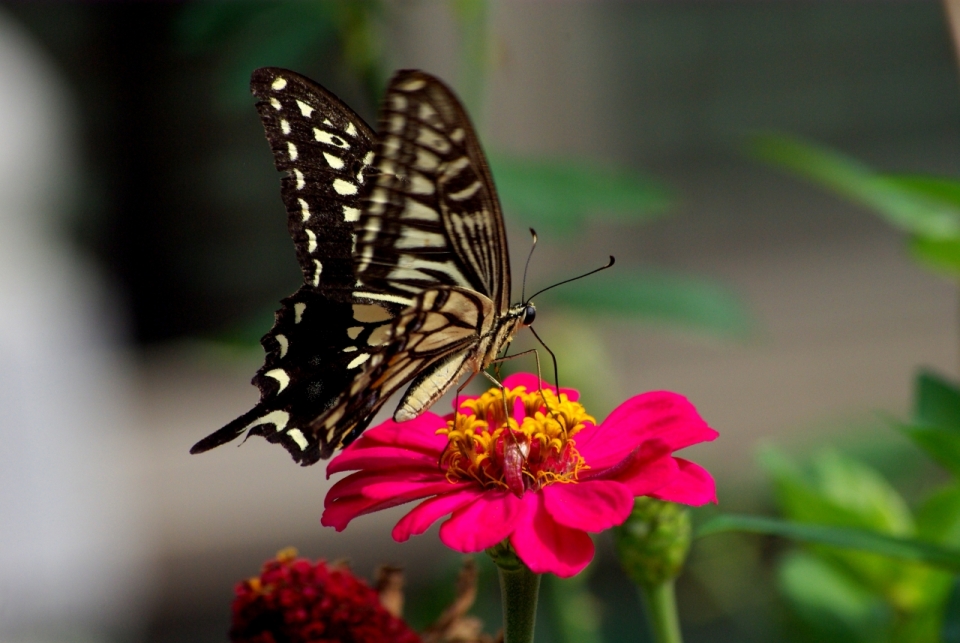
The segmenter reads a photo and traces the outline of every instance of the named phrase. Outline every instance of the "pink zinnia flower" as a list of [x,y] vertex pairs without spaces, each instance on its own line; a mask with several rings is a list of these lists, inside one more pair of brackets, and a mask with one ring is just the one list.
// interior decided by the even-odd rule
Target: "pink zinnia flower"
[[354,517],[417,500],[423,500],[400,520],[393,530],[394,539],[401,542],[428,529],[437,520],[452,513],[439,529],[442,542],[458,552],[480,552],[507,539],[520,559],[535,573],[551,572],[564,578],[580,572],[593,558],[594,546],[587,532],[599,532],[623,523],[631,512],[635,496],[649,496],[694,506],[716,501],[714,480],[700,465],[672,456],[673,451],[718,437],[683,396],[668,392],[654,392],[635,396],[618,407],[599,426],[577,401],[578,393],[571,389],[557,390],[542,382],[542,396],[535,375],[517,374],[504,380],[510,417],[505,419],[504,400],[497,388],[476,397],[462,397],[459,412],[442,418],[429,412],[402,424],[389,421],[367,431],[329,464],[327,474],[355,471],[335,484],[327,495],[321,523],[342,531]]

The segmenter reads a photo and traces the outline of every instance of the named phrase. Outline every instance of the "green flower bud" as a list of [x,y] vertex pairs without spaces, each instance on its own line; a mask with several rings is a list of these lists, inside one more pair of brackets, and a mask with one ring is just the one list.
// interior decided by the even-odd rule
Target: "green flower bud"
[[691,541],[691,524],[689,512],[681,505],[648,497],[637,497],[630,517],[621,525],[613,530],[619,559],[628,576],[637,584],[649,588],[658,586],[677,577],[680,573],[688,553]]

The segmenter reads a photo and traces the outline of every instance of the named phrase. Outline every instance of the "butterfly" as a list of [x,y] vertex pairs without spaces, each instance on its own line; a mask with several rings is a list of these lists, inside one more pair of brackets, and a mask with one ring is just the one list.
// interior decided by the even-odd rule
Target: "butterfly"
[[416,418],[462,378],[486,371],[521,328],[532,324],[537,312],[531,301],[510,305],[511,275],[503,217],[489,167],[468,116],[453,92],[437,78],[417,70],[398,71],[390,82],[381,107],[378,134],[332,93],[299,74],[275,67],[255,70],[250,85],[278,170],[288,173],[281,180],[281,193],[304,282],[297,292],[283,300],[272,328],[261,341],[267,357],[252,381],[262,395],[256,407],[197,443],[190,453],[200,453],[248,434],[282,444],[302,466],[327,458],[359,435],[390,396],[409,384],[393,416],[399,422]]

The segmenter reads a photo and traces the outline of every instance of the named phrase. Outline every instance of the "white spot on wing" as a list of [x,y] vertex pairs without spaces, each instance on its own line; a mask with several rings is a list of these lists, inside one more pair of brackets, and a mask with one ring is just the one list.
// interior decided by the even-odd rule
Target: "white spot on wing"
[[301,112],[304,117],[309,118],[314,110],[314,108],[299,100],[296,101],[296,102]]
[[295,319],[295,323],[298,324],[302,321],[302,317],[304,312],[306,308],[306,303],[299,302],[294,304]]
[[345,221],[350,222],[358,221],[360,217],[360,209],[354,208],[347,206],[343,206],[344,218]]
[[316,141],[337,147],[343,149],[349,149],[350,145],[343,139],[329,132],[314,127],[314,135]]
[[301,450],[306,449],[309,443],[303,433],[298,428],[292,428],[287,431],[287,433],[294,441]]
[[368,166],[373,164],[374,158],[374,151],[373,153],[372,151],[367,153],[363,160],[363,163]]
[[266,376],[274,379],[279,383],[279,387],[277,391],[278,394],[284,390],[289,385],[290,379],[289,375],[282,369],[273,369],[263,374]]
[[347,134],[353,137],[356,137],[358,133],[356,128],[352,122],[350,122],[347,126],[346,130],[345,130]]
[[412,92],[423,88],[426,83],[423,79],[413,79],[397,86],[399,89]]
[[317,247],[317,242],[316,235],[312,230],[307,229],[305,230],[308,240],[308,253],[314,253]]
[[358,367],[362,364],[366,362],[370,357],[370,353],[362,353],[352,360],[347,366],[348,369],[352,369]]
[[282,133],[286,135],[290,134],[291,128],[289,123],[286,119],[281,119],[280,124]]
[[282,106],[280,102],[275,98],[271,98],[270,101],[271,106],[275,108],[279,112],[282,108]]
[[298,190],[302,190],[305,185],[305,181],[303,173],[298,169],[293,169],[293,173],[296,181],[296,186]]
[[282,359],[287,354],[289,346],[289,342],[286,336],[279,334],[274,337],[280,346],[280,358]]
[[272,89],[277,91],[281,90],[285,88],[287,84],[287,80],[281,76],[278,76],[271,84]]
[[326,160],[332,169],[339,169],[343,168],[345,164],[342,159],[332,154],[323,151],[323,155]]
[[313,286],[317,287],[319,283],[322,270],[322,265],[320,261],[315,259],[314,261],[315,267],[315,272],[313,280]]
[[359,349],[355,346],[347,346],[341,351],[346,353],[351,352],[355,352]]
[[289,421],[289,413],[281,410],[276,410],[266,415],[254,420],[243,429],[245,431],[262,424],[274,424],[278,432],[283,430]]
[[347,328],[347,335],[351,340],[355,340],[364,329],[361,325]]
[[356,185],[342,179],[335,179],[333,183],[333,187],[336,192],[341,195],[352,195],[357,193],[358,189]]
[[287,144],[288,150],[288,154],[291,160],[294,161],[298,158],[298,151],[294,143],[288,141]]
[[303,198],[298,199],[301,209],[302,222],[308,221],[311,215],[308,204]]

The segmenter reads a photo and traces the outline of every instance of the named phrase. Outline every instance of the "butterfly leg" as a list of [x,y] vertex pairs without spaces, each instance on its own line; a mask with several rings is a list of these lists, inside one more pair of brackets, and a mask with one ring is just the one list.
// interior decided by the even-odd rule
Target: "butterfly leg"
[[[511,355],[502,357],[494,360],[490,363],[498,365],[504,362],[532,353],[534,356],[537,368],[538,386],[538,391],[543,401],[551,415],[556,418],[556,411],[549,408],[546,397],[542,388],[542,382],[543,382],[541,365],[538,350],[534,348]],[[484,370],[484,374],[492,381],[503,390],[502,385]],[[559,400],[559,385],[557,385],[557,395]]]

